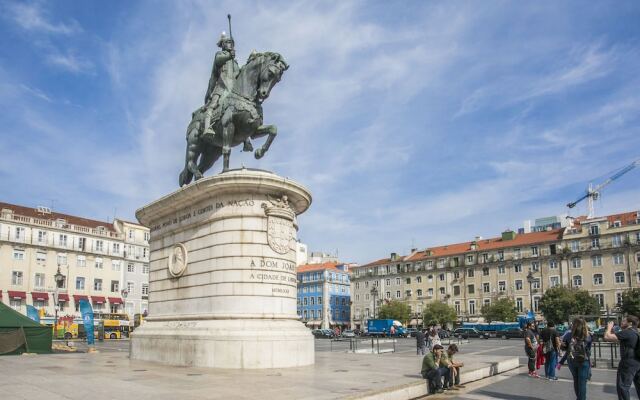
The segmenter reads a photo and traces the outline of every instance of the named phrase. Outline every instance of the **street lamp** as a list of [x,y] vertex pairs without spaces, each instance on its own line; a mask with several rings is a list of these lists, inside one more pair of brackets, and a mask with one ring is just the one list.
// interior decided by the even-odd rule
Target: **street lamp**
[[532,289],[532,285],[535,280],[534,275],[533,277],[532,271],[529,271],[526,277],[527,281],[529,284],[529,288],[530,288],[529,292],[530,296],[530,306],[532,313],[533,311],[533,302]]
[[[123,300],[123,306],[122,304],[123,310],[123,314],[127,315],[128,318],[128,314],[126,311],[126,299],[128,295],[128,291],[127,289],[123,289],[122,288],[121,293]],[[129,332],[131,328],[130,321],[129,322],[128,327],[127,336],[129,336]]]
[[376,287],[373,287],[370,292],[373,298],[373,317],[375,320],[376,316],[376,304],[377,300],[376,300],[378,295],[378,291]]
[[60,271],[60,266],[58,265],[57,271],[55,275],[54,274],[54,279],[56,284],[55,289],[53,296],[54,304],[54,310],[55,314],[54,319],[54,337],[58,336],[57,322],[58,318],[59,301],[59,292],[60,288],[62,288],[65,281],[65,277]]

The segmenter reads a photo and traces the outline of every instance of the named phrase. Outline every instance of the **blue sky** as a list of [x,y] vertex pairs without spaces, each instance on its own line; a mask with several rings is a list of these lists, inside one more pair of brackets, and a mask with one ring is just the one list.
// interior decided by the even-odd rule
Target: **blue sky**
[[[318,2],[94,1],[18,2],[0,0],[0,172],[1,200],[29,206],[54,205],[54,210],[103,220],[112,216],[134,220],[135,209],[177,188],[177,176],[183,166],[185,130],[192,111],[202,104],[218,36],[226,27],[226,13],[232,13],[238,60],[242,65],[252,49],[280,51],[291,66],[264,105],[266,123],[277,124],[280,133],[268,154],[260,161],[236,149],[232,154],[232,167],[246,166],[267,169],[296,180],[310,188],[314,197],[311,209],[301,217],[299,237],[313,250],[339,253],[340,259],[364,263],[409,249],[494,236],[506,228],[519,228],[523,220],[566,212],[565,204],[578,197],[590,181],[599,182],[609,173],[640,157],[640,3],[633,1],[568,2],[438,1]],[[636,169],[606,189],[596,210],[599,214],[640,209],[640,169]],[[571,215],[585,214],[584,203]],[[209,175],[222,169],[216,164]]]

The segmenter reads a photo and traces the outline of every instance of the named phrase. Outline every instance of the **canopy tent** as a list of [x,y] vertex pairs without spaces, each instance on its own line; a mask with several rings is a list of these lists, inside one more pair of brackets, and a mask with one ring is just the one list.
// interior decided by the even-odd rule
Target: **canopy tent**
[[20,354],[25,352],[42,354],[51,353],[52,341],[52,329],[48,327],[35,322],[24,315],[14,310],[0,301],[0,355],[5,355]]

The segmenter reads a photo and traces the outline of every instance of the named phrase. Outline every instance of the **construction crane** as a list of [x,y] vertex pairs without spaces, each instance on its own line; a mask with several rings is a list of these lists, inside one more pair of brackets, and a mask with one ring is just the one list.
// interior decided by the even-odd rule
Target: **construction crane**
[[640,159],[639,159],[624,167],[603,182],[596,186],[595,187],[590,183],[586,193],[575,201],[567,204],[567,208],[573,208],[580,202],[585,199],[588,199],[588,218],[593,218],[595,213],[594,210],[594,201],[598,199],[600,195],[600,191],[613,182],[622,176],[640,165]]

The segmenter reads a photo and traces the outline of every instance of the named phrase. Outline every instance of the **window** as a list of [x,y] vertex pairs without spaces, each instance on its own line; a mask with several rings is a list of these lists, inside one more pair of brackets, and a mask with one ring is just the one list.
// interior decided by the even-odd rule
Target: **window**
[[100,279],[96,278],[95,280],[94,278],[94,290],[97,291],[101,291],[102,289],[102,279]]
[[505,292],[506,290],[506,281],[499,281],[498,284],[498,290],[501,292]]
[[[385,298],[390,299],[391,297],[391,292],[389,291],[388,290],[385,294]],[[420,289],[419,292],[421,292]]]
[[532,264],[531,268],[533,272],[538,272],[539,270],[539,262],[532,262]]
[[37,251],[36,256],[36,260],[37,262],[42,263],[46,262],[46,252],[42,251]]
[[111,292],[114,293],[118,293],[119,291],[119,281],[115,280],[112,280],[110,286]]
[[474,300],[470,300],[468,304],[469,304],[469,312],[471,315],[475,315],[476,311],[475,306],[475,302]]
[[417,284],[422,283],[422,278],[423,277],[420,276],[416,277],[416,282],[419,283]]
[[145,258],[146,259],[148,254],[148,250],[147,248],[143,248],[143,258]]
[[589,233],[592,235],[598,235],[599,233],[599,226],[595,224],[591,225],[590,225],[589,229]]
[[423,296],[423,292],[422,289],[417,289],[417,296],[419,297]]
[[533,246],[532,248],[531,246],[531,252],[532,256],[537,256],[539,255],[538,248],[537,246]]
[[77,266],[80,267],[86,267],[86,256],[82,255],[78,255],[77,258]]
[[129,281],[128,283],[127,281],[127,291],[129,295],[131,295],[135,293],[135,286],[134,282]]
[[317,304],[320,305],[322,304],[322,298],[323,297],[319,296],[317,298]]
[[616,265],[623,265],[624,263],[624,255],[621,253],[615,253],[617,254],[613,254],[613,263]]
[[459,300],[458,302],[457,300],[454,304],[454,306],[455,310],[458,315],[461,313],[461,308]]
[[83,277],[76,277],[76,290],[84,290],[85,288],[85,278]]
[[16,260],[24,260],[25,255],[25,251],[23,250],[14,249],[13,254],[13,259]]
[[151,267],[147,264],[143,264],[142,271],[143,274],[149,274],[150,268]]
[[551,260],[549,260],[549,268],[552,269],[557,269],[558,267],[558,265],[557,260],[553,259]]
[[145,232],[144,235],[144,240],[148,242],[150,239],[150,234],[149,232]]
[[504,261],[504,252],[505,251],[502,250],[498,251],[498,256],[497,256],[499,261]]
[[575,240],[574,240],[570,242],[570,247],[571,251],[576,252],[574,251],[579,251],[579,241]]
[[79,249],[84,251],[86,246],[86,238],[82,237],[81,236],[78,240],[78,245]]
[[515,283],[515,289],[518,290],[522,290],[523,288],[523,281],[521,280],[516,280]]
[[429,288],[427,291],[427,296],[429,297],[433,297],[434,292],[433,288]]
[[491,300],[489,299],[484,299],[483,301],[483,305],[485,306],[489,306],[491,302]]
[[468,264],[474,263],[473,262],[473,255],[467,255],[466,259]]
[[407,297],[411,297],[412,295],[412,294],[411,290],[406,290],[405,292],[405,296]]
[[550,279],[550,287],[555,287],[560,285],[559,278],[558,276],[552,276],[548,279]]
[[536,279],[534,280],[533,280],[532,284],[532,288],[535,289],[540,289],[541,285],[540,284],[540,279]]
[[573,285],[574,287],[578,287],[582,286],[582,279],[581,275],[577,275],[573,276]]
[[454,271],[454,275],[453,273],[454,279],[459,279],[460,277],[460,272],[458,271]]
[[57,264],[60,265],[67,265],[67,254],[65,253],[58,253],[57,256]]
[[593,277],[593,284],[596,285],[602,285],[603,283],[603,275],[601,274],[594,274]]
[[615,283],[624,283],[625,281],[625,276],[624,272],[615,272],[614,276],[615,278]]
[[636,253],[636,260],[639,264],[640,262],[640,252]]
[[598,267],[602,266],[602,256],[600,255],[595,255],[591,256],[591,262],[593,267]]
[[95,243],[95,251],[102,252],[103,252],[104,246],[104,242],[101,240],[96,240]]
[[539,312],[539,305],[540,297],[538,296],[534,296],[533,299],[534,304],[533,305],[533,309],[535,312]]
[[488,283],[483,283],[483,293],[490,293],[490,284]]
[[598,305],[599,304],[601,308],[605,307],[604,299],[604,295],[600,293],[596,294],[594,294],[594,298],[598,301]]
[[59,246],[62,246],[66,247],[67,245],[68,239],[66,234],[59,234],[59,238],[58,242]]
[[406,284],[411,284],[411,278],[406,278]]
[[23,227],[16,227],[15,230],[15,239],[18,240],[24,240],[25,236],[25,228]]
[[600,242],[598,237],[595,237],[591,239],[591,246],[593,249],[597,249],[600,248]]
[[396,285],[400,285],[401,284],[401,280],[400,278],[396,278]]
[[520,248],[516,248],[515,250],[514,248],[514,259],[519,259],[521,256],[521,252]]
[[489,259],[489,257],[488,253],[483,253],[482,255],[483,259],[483,263],[487,263]]
[[470,277],[474,277],[474,270],[472,269],[468,269],[467,272],[467,276]]
[[445,274],[439,274],[439,279],[440,281],[444,281],[445,279]]
[[102,258],[98,257],[96,257],[95,260],[95,268],[98,269],[102,269],[103,267],[103,262]]
[[120,271],[120,260],[112,260],[112,270],[115,271]]
[[127,272],[132,273],[136,272],[135,271],[135,267],[134,264],[130,263],[129,263],[127,267]]
[[[309,300],[310,305],[315,305],[315,297],[310,297]],[[144,292],[144,284],[142,288],[143,294]]]
[[514,267],[514,272],[517,273],[521,273],[522,271],[522,265],[520,264],[515,264]]
[[10,299],[10,305],[14,310],[18,310],[21,308],[22,304],[22,299]]
[[616,295],[616,303],[619,307],[621,305],[623,300],[622,299],[622,292],[617,292]]
[[129,230],[128,233],[128,238],[130,239],[134,239],[134,230]]
[[622,236],[620,235],[614,235],[612,238],[612,246],[615,247],[620,247],[622,244]]
[[468,285],[468,293],[470,294],[474,294],[475,292],[475,287],[472,283],[471,285]]
[[12,285],[17,286],[19,286],[23,284],[23,272],[21,271],[12,271]]
[[401,293],[398,289],[398,291],[396,291],[396,298],[401,298]]
[[581,259],[579,258],[572,258],[572,267],[575,268],[581,268]]
[[44,288],[45,286],[45,275],[42,273],[36,273],[34,279],[34,284],[35,288]]
[[504,274],[506,273],[506,269],[504,265],[500,265],[499,267],[498,265],[498,274]]
[[482,270],[483,276],[489,276],[489,269],[488,267],[484,267]]
[[120,244],[118,243],[113,243],[112,247],[114,255],[115,254],[119,254],[120,252]]
[[516,301],[516,308],[519,313],[522,313],[523,311],[523,299],[521,298],[517,298]]
[[305,307],[308,303],[308,299],[309,298],[305,297],[303,299],[303,305],[305,305]]

